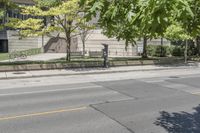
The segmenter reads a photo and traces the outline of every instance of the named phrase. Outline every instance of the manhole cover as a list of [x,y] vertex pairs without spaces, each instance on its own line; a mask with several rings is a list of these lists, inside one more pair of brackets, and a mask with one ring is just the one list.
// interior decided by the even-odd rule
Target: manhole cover
[[22,74],[27,74],[24,72],[14,72],[13,74],[19,75]]
[[171,78],[179,78],[181,77],[173,76],[168,77]]

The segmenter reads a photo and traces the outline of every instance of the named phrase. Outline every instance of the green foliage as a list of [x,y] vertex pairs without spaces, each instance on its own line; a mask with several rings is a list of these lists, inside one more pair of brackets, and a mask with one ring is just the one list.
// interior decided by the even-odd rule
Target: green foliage
[[171,50],[170,46],[166,46],[156,45],[148,45],[147,48],[147,53],[149,56],[156,57],[166,57],[171,55]]
[[1,9],[0,10],[0,16],[1,20],[4,15],[5,13],[5,10]]
[[41,53],[41,49],[39,48],[33,48],[35,49],[31,49],[20,51],[19,51],[12,53],[0,53],[0,61],[5,60],[9,60],[10,58],[8,57],[12,57],[14,54],[18,54],[18,55],[22,53],[28,55],[26,56],[36,55]]
[[22,37],[37,36],[42,34],[42,32],[40,31],[43,26],[44,26],[43,24],[43,20],[41,19],[36,19],[30,18],[26,20],[23,20],[15,18],[10,18],[10,22],[5,25],[8,27],[15,27],[13,28],[18,29],[20,30],[20,34]]
[[178,15],[177,14],[176,19],[175,21],[182,24],[183,29],[185,29],[190,36],[194,38],[195,38],[199,35],[200,31],[200,7],[199,9],[200,5],[200,1],[198,0],[185,0],[188,4],[187,9],[191,11],[187,11],[185,8],[181,9],[186,11],[181,14],[183,15]]
[[63,1],[61,0],[34,0],[37,6],[43,8],[43,9],[47,9],[51,7],[53,7],[58,5]]
[[185,49],[181,46],[172,46],[171,50],[172,48],[171,52],[172,56],[183,56],[184,54]]
[[[103,29],[103,33],[109,37],[115,37],[119,40],[126,40],[126,45],[130,44],[134,44],[135,40],[138,38],[152,39],[153,38],[163,37],[165,34],[165,32],[168,27],[176,22],[181,23],[182,28],[186,30],[186,35],[182,34],[180,38],[190,38],[189,30],[186,28],[185,24],[177,20],[180,20],[186,22],[186,20],[193,18],[194,14],[189,4],[189,0],[128,0],[130,1],[118,0],[90,0],[88,4],[88,18],[90,18],[98,13],[100,17],[99,22],[101,28]],[[147,45],[144,40],[144,47],[143,54],[145,57],[145,46]],[[81,0],[82,4],[86,3],[86,0]]]
[[166,29],[165,36],[167,39],[175,41],[178,40],[188,40],[193,38],[188,34],[187,33],[186,29],[185,29],[179,24],[174,24],[170,26]]
[[[179,56],[184,56],[184,53],[185,49],[184,44],[180,45],[177,45],[173,46],[175,45],[169,46],[153,45],[148,45],[147,48],[147,54],[152,57],[163,57],[172,56],[176,56],[181,57]],[[193,56],[197,54],[197,53],[196,49],[194,45],[189,45],[188,51],[188,55],[191,56]]]
[[[138,27],[132,24],[132,20],[135,15],[136,15],[137,9],[137,0],[130,1],[118,0],[109,0],[111,1],[104,0],[100,0],[98,1],[94,0],[90,0],[88,4],[89,5],[87,10],[88,18],[89,19],[93,17],[91,16],[95,16],[98,14],[96,14],[98,11],[99,20],[99,24],[102,29],[103,29],[103,33],[109,37],[115,37],[119,40],[124,40],[126,41],[126,45],[129,43],[134,44],[135,42],[136,37],[138,37]],[[82,1],[84,4],[84,0]]]
[[25,37],[47,35],[51,37],[61,37],[66,40],[67,46],[67,60],[70,60],[71,38],[79,34],[78,32],[78,28],[80,27],[91,28],[87,26],[89,25],[85,25],[85,19],[83,15],[81,15],[81,12],[83,12],[83,8],[80,8],[79,4],[80,0],[66,0],[68,1],[52,0],[49,1],[45,0],[36,0],[36,5],[32,6],[20,6],[20,13],[24,15],[34,16],[34,18],[30,18],[26,20],[15,19],[11,18],[9,23],[6,25],[8,26],[19,30],[19,34],[23,37]]
[[[54,32],[58,33],[57,36],[60,33],[64,33],[66,37],[67,36],[68,36],[72,33],[76,33],[76,29],[77,29],[79,25],[84,26],[83,22],[82,24],[83,17],[78,13],[82,11],[81,10],[78,5],[79,0],[69,0],[65,2],[61,2],[60,4],[50,7],[46,10],[43,10],[40,6],[42,5],[28,6],[20,6],[21,10],[21,14],[25,15],[29,15],[39,17],[37,18],[30,18],[26,20],[15,19],[11,18],[9,24],[8,22],[7,26],[20,30],[20,35],[24,37],[35,36],[39,36],[42,34],[48,34],[48,35]],[[37,0],[38,3],[42,2],[46,1]],[[48,19],[47,23],[44,19],[45,17],[47,21]]]
[[8,53],[0,53],[0,61],[4,60],[8,60],[9,58],[9,57]]
[[140,26],[140,34],[147,36],[149,37],[147,38],[152,38],[160,36],[163,36],[163,32],[164,33],[166,28],[170,25],[172,16],[174,13],[174,6],[177,4],[179,4],[179,1],[175,0],[139,0],[138,4],[139,8],[139,11],[134,19],[134,23],[138,25],[139,28]]
[[[0,0],[0,22],[2,21],[4,16],[5,16],[5,14],[8,9],[17,8],[17,4],[16,6],[11,0]],[[0,23],[0,24],[0,30],[4,28],[4,24]]]
[[[186,13],[192,16],[192,12],[188,5],[188,2],[184,0],[134,0],[130,1],[118,0],[109,0],[111,1],[103,0],[98,1],[94,0],[90,0],[88,13],[90,16],[100,12],[100,17],[99,22],[101,26],[104,30],[104,32],[107,36],[112,37],[114,36],[120,39],[126,40],[130,42],[135,38],[145,36],[149,38],[153,38],[159,36],[163,36],[166,29],[171,23],[176,16],[181,17]],[[85,0],[82,0],[83,4]]]

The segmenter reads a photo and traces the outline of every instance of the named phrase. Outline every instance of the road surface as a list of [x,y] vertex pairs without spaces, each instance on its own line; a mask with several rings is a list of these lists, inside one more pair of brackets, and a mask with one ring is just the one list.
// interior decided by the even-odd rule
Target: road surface
[[182,70],[178,71],[168,70],[141,72],[135,72],[108,74],[80,76],[41,78],[26,79],[4,80],[0,80],[0,133],[200,133],[200,80],[199,69],[196,70]]

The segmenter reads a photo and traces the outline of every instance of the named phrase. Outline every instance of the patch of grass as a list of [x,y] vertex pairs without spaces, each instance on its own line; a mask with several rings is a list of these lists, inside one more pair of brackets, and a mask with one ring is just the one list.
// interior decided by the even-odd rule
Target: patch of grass
[[40,54],[41,52],[41,48],[36,48],[32,49],[21,51],[27,54],[28,56]]
[[0,53],[0,61],[3,60],[8,60],[9,58],[9,54],[7,53]]
[[41,49],[39,48],[36,48],[32,49],[20,51],[15,52],[11,53],[0,53],[0,61],[7,60],[11,59],[9,58],[10,57],[8,56],[13,57],[14,54],[18,54],[22,53],[28,55],[26,56],[36,55],[41,53]]

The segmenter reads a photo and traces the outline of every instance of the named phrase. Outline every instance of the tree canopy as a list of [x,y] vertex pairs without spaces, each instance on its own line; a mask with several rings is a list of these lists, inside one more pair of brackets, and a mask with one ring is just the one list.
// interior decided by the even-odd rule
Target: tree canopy
[[[24,15],[34,16],[26,20],[19,19],[15,18],[11,18],[9,23],[6,25],[8,26],[19,30],[20,35],[23,37],[46,35],[52,36],[61,37],[66,40],[67,46],[66,45],[67,56],[67,60],[70,60],[71,44],[71,38],[77,35],[77,30],[80,26],[83,27],[83,26],[87,27],[87,25],[84,25],[85,21],[82,15],[81,16],[81,12],[83,12],[83,8],[80,8],[79,4],[79,0],[56,1],[54,0],[49,1],[46,3],[45,1],[41,0],[36,0],[36,5],[32,6],[20,6],[20,13]],[[43,6],[44,1],[45,3]]]
[[[119,0],[100,0],[98,1],[94,0],[90,0],[88,8],[88,18],[100,14],[99,23],[105,34],[109,37],[117,37],[115,38],[126,40],[126,44],[135,42],[135,39],[140,38],[150,39],[160,37],[164,37],[166,30],[175,25],[173,24],[178,22],[183,29],[187,29],[183,31],[192,36],[199,34],[199,9],[200,5],[198,0],[133,0],[129,1]],[[85,0],[81,0],[82,4],[86,2]],[[146,42],[146,40],[143,41]]]
[[[0,0],[0,22],[1,22],[5,16],[5,14],[8,9],[15,8],[17,7],[12,1],[8,0]],[[4,26],[3,23],[0,23],[0,31],[2,29],[3,29]]]

